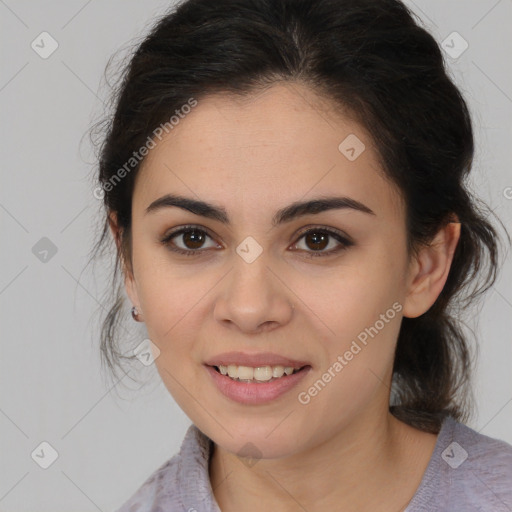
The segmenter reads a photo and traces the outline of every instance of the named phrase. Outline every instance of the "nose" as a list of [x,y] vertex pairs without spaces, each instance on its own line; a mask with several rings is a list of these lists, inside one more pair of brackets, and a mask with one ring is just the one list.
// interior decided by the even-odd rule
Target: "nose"
[[214,310],[214,318],[220,322],[231,328],[236,328],[246,333],[255,333],[272,330],[289,322],[293,315],[293,294],[283,281],[279,273],[270,267],[264,251],[257,259],[249,263],[235,254],[232,270],[225,276],[219,288]]

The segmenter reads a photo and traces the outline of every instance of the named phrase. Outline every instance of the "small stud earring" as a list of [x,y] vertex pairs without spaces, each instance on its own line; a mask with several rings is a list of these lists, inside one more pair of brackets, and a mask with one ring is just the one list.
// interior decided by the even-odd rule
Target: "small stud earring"
[[141,322],[137,308],[134,305],[131,310],[131,314],[133,319],[138,322]]

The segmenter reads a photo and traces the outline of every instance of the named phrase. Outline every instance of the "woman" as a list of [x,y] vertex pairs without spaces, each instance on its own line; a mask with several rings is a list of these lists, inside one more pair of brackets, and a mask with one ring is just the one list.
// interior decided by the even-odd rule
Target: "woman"
[[[497,272],[498,235],[465,187],[474,152],[471,121],[464,99],[448,77],[439,47],[399,0],[187,0],[162,18],[138,47],[124,73],[101,153],[99,179],[105,207],[105,225],[98,247],[113,236],[134,320],[145,323],[150,343],[144,357],[153,360],[166,387],[192,422],[178,454],[161,466],[119,510],[123,512],[177,510],[199,511],[320,510],[367,511],[512,510],[512,446],[467,428],[471,356],[457,314],[493,284]],[[115,328],[124,304],[120,294],[102,325],[102,350],[112,370],[126,357],[117,345]]]

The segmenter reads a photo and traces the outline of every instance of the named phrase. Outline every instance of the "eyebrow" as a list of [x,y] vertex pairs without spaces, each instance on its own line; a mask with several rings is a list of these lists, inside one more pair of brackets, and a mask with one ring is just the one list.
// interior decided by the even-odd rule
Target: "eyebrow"
[[[312,200],[300,202],[295,202],[277,211],[272,218],[272,224],[274,227],[300,217],[311,214],[316,214],[326,211],[336,209],[349,209],[372,215],[376,215],[370,208],[360,202],[348,197],[343,196],[339,197],[320,197]],[[146,209],[145,214],[157,211],[165,208],[176,207],[189,211],[197,215],[218,221],[226,225],[230,225],[229,217],[225,209],[210,203],[174,194],[167,194],[152,202]]]

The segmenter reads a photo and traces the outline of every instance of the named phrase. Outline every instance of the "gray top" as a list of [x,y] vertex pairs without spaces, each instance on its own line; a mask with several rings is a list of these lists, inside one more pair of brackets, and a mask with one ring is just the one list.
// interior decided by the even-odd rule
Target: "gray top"
[[[448,416],[443,423],[432,455],[419,487],[408,506],[405,512],[512,512],[512,446],[506,442],[488,437],[456,421]],[[117,512],[220,512],[209,481],[208,464],[213,442],[193,424],[187,430],[179,452],[152,473],[139,489]]]

